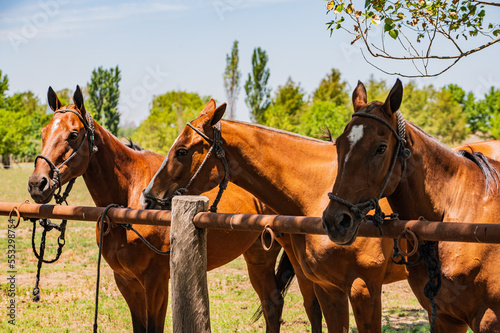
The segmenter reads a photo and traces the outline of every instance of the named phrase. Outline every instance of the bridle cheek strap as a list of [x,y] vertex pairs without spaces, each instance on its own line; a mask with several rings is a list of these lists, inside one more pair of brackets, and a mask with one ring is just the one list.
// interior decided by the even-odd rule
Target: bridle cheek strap
[[[377,197],[357,204],[353,204],[346,200],[337,196],[332,193],[328,193],[329,200],[334,200],[348,207],[350,211],[361,219],[366,218],[373,221],[374,225],[378,227],[381,235],[382,235],[381,225],[386,221],[398,219],[398,213],[393,213],[387,216],[381,209],[379,203],[388,184],[399,156],[401,158],[402,168],[402,178],[406,167],[406,161],[412,155],[409,149],[405,148],[406,138],[405,121],[400,111],[397,111],[398,128],[397,131],[385,120],[377,116],[367,113],[358,112],[353,114],[352,117],[364,117],[376,120],[387,126],[395,136],[398,141],[396,149],[394,152],[390,167],[385,180],[384,184]],[[365,215],[370,211],[374,209],[375,211],[374,215],[370,216]]]

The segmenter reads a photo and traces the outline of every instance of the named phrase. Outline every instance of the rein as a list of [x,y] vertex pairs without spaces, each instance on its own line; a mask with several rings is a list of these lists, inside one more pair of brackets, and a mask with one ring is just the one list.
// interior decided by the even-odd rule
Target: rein
[[[404,172],[406,165],[406,160],[412,155],[409,149],[405,148],[406,142],[406,134],[404,117],[400,111],[397,111],[396,115],[397,115],[398,126],[397,131],[385,120],[377,116],[367,113],[357,112],[352,115],[352,117],[362,117],[374,119],[382,123],[388,127],[394,135],[398,141],[398,143],[392,159],[391,164],[384,183],[377,197],[357,204],[353,204],[350,202],[331,193],[328,194],[329,199],[334,200],[348,207],[352,213],[362,219],[366,217],[373,221],[374,225],[378,227],[381,235],[382,235],[381,226],[384,222],[397,219],[398,214],[394,213],[387,215],[380,209],[379,200],[380,200],[393,172],[398,157],[400,157],[402,161],[402,171]],[[375,213],[372,217],[366,215],[371,209],[375,209]]]
[[219,190],[215,200],[209,209],[210,212],[217,212],[217,207],[223,193],[227,187],[229,180],[229,166],[225,156],[225,151],[222,146],[223,142],[221,132],[221,124],[219,121],[213,128],[214,135],[213,139],[211,139],[190,123],[186,124],[211,145],[210,149],[199,167],[185,187],[177,189],[172,195],[170,195],[163,199],[158,198],[148,193],[146,193],[144,189],[142,192],[145,198],[155,203],[162,209],[171,210],[171,204],[173,196],[183,195],[188,191],[193,182],[198,176],[211,155],[215,150],[215,156],[220,159],[224,167],[225,173],[223,180],[219,185]]

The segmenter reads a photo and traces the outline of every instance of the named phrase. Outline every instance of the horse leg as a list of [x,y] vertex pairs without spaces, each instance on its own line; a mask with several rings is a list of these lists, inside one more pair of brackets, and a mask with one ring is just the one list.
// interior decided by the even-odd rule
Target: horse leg
[[164,332],[165,320],[168,302],[169,271],[167,270],[166,272],[156,271],[152,273],[152,276],[147,276],[145,280],[146,310],[147,308],[147,333],[160,333]]
[[125,278],[115,272],[114,273],[114,277],[119,290],[125,299],[131,313],[133,328],[133,333],[145,333],[147,325],[146,306],[146,301],[145,296],[144,289],[140,283],[135,279]]
[[322,312],[318,300],[316,296],[313,282],[306,277],[296,257],[291,244],[291,239],[289,234],[286,234],[276,239],[283,248],[287,254],[290,261],[294,269],[297,280],[303,299],[305,311],[311,324],[311,333],[322,333]]
[[349,332],[349,314],[348,297],[344,291],[336,287],[331,287],[326,290],[322,287],[316,284],[314,286],[314,290],[319,302],[326,321],[329,333],[344,333]]
[[[280,322],[283,306],[283,300],[277,286],[275,273],[276,259],[282,247],[275,245],[268,253],[263,249],[259,237],[254,244],[243,254],[246,262],[251,283],[261,302],[262,311],[264,315],[266,323],[266,332],[280,332]],[[261,314],[259,310],[254,316],[255,322]]]
[[376,285],[367,286],[366,282],[358,277],[352,284],[349,297],[350,297],[351,304],[355,318],[358,332],[363,333],[382,333],[382,317],[381,294],[381,283]]

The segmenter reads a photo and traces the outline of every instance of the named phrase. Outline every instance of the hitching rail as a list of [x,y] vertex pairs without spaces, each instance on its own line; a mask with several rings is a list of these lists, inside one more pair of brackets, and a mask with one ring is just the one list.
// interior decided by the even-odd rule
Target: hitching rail
[[[17,207],[22,218],[38,218],[63,219],[96,222],[103,212],[105,208],[99,207],[72,206],[54,205],[45,205],[26,203],[16,203],[0,202],[0,215],[8,216],[14,207]],[[152,225],[170,225],[171,217],[171,211],[165,211],[141,210],[125,208],[112,208],[108,211],[107,215],[113,223],[126,224],[131,223],[135,224]],[[16,214],[14,212],[11,217],[16,218]]]
[[[420,240],[473,242],[480,243],[500,243],[500,224],[491,224],[448,222],[432,222],[424,220],[397,220],[385,223],[382,227],[382,237],[377,228],[368,222],[361,225],[359,231],[359,236],[368,237],[396,238],[407,227],[415,233]],[[193,222],[198,228],[207,228],[233,230],[262,231],[267,224],[274,232],[283,233],[293,233],[326,234],[322,226],[321,217],[300,217],[277,215],[257,215],[243,214],[213,213],[203,212],[196,215]],[[0,202],[0,215],[8,216],[13,207],[19,207],[19,212],[23,218],[32,218],[39,217],[44,218],[63,219],[95,222],[105,209],[101,207],[69,206],[12,203]],[[107,214],[113,223],[128,223],[150,225],[170,225],[171,217],[171,211],[143,210],[124,208],[111,208]]]

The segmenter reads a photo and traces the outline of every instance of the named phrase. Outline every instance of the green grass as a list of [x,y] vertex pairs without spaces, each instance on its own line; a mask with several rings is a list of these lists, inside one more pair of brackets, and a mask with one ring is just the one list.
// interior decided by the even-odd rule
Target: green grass
[[[0,332],[92,332],[94,309],[97,253],[95,234],[95,224],[86,222],[68,222],[66,245],[60,260],[56,263],[43,266],[40,285],[41,291],[41,301],[37,303],[31,302],[31,292],[34,285],[37,261],[31,250],[31,223],[26,221],[16,230],[17,266],[17,323],[15,327],[7,323],[7,275],[3,273],[8,270],[6,252],[7,246],[6,217],[0,232],[0,248],[3,255],[0,260]],[[213,332],[265,332],[265,326],[262,318],[256,323],[249,322],[258,306],[258,299],[250,284],[244,261],[241,257],[227,265],[208,273],[210,300],[211,326]],[[384,287],[384,332],[428,332],[426,315],[404,281]],[[101,275],[99,326],[100,332],[132,332],[129,309],[117,288],[113,278],[112,271],[103,260]],[[22,202],[30,197],[26,189],[28,178],[32,170],[32,164],[24,164],[9,170],[0,169],[0,202]],[[285,300],[282,332],[310,332],[310,327],[302,303],[302,298],[295,282]],[[71,205],[94,206],[82,179],[78,179],[68,200]],[[55,254],[56,237],[52,235],[47,239],[49,259]],[[167,311],[166,332],[171,331],[171,307]],[[353,316],[351,314],[351,327],[355,327]]]

